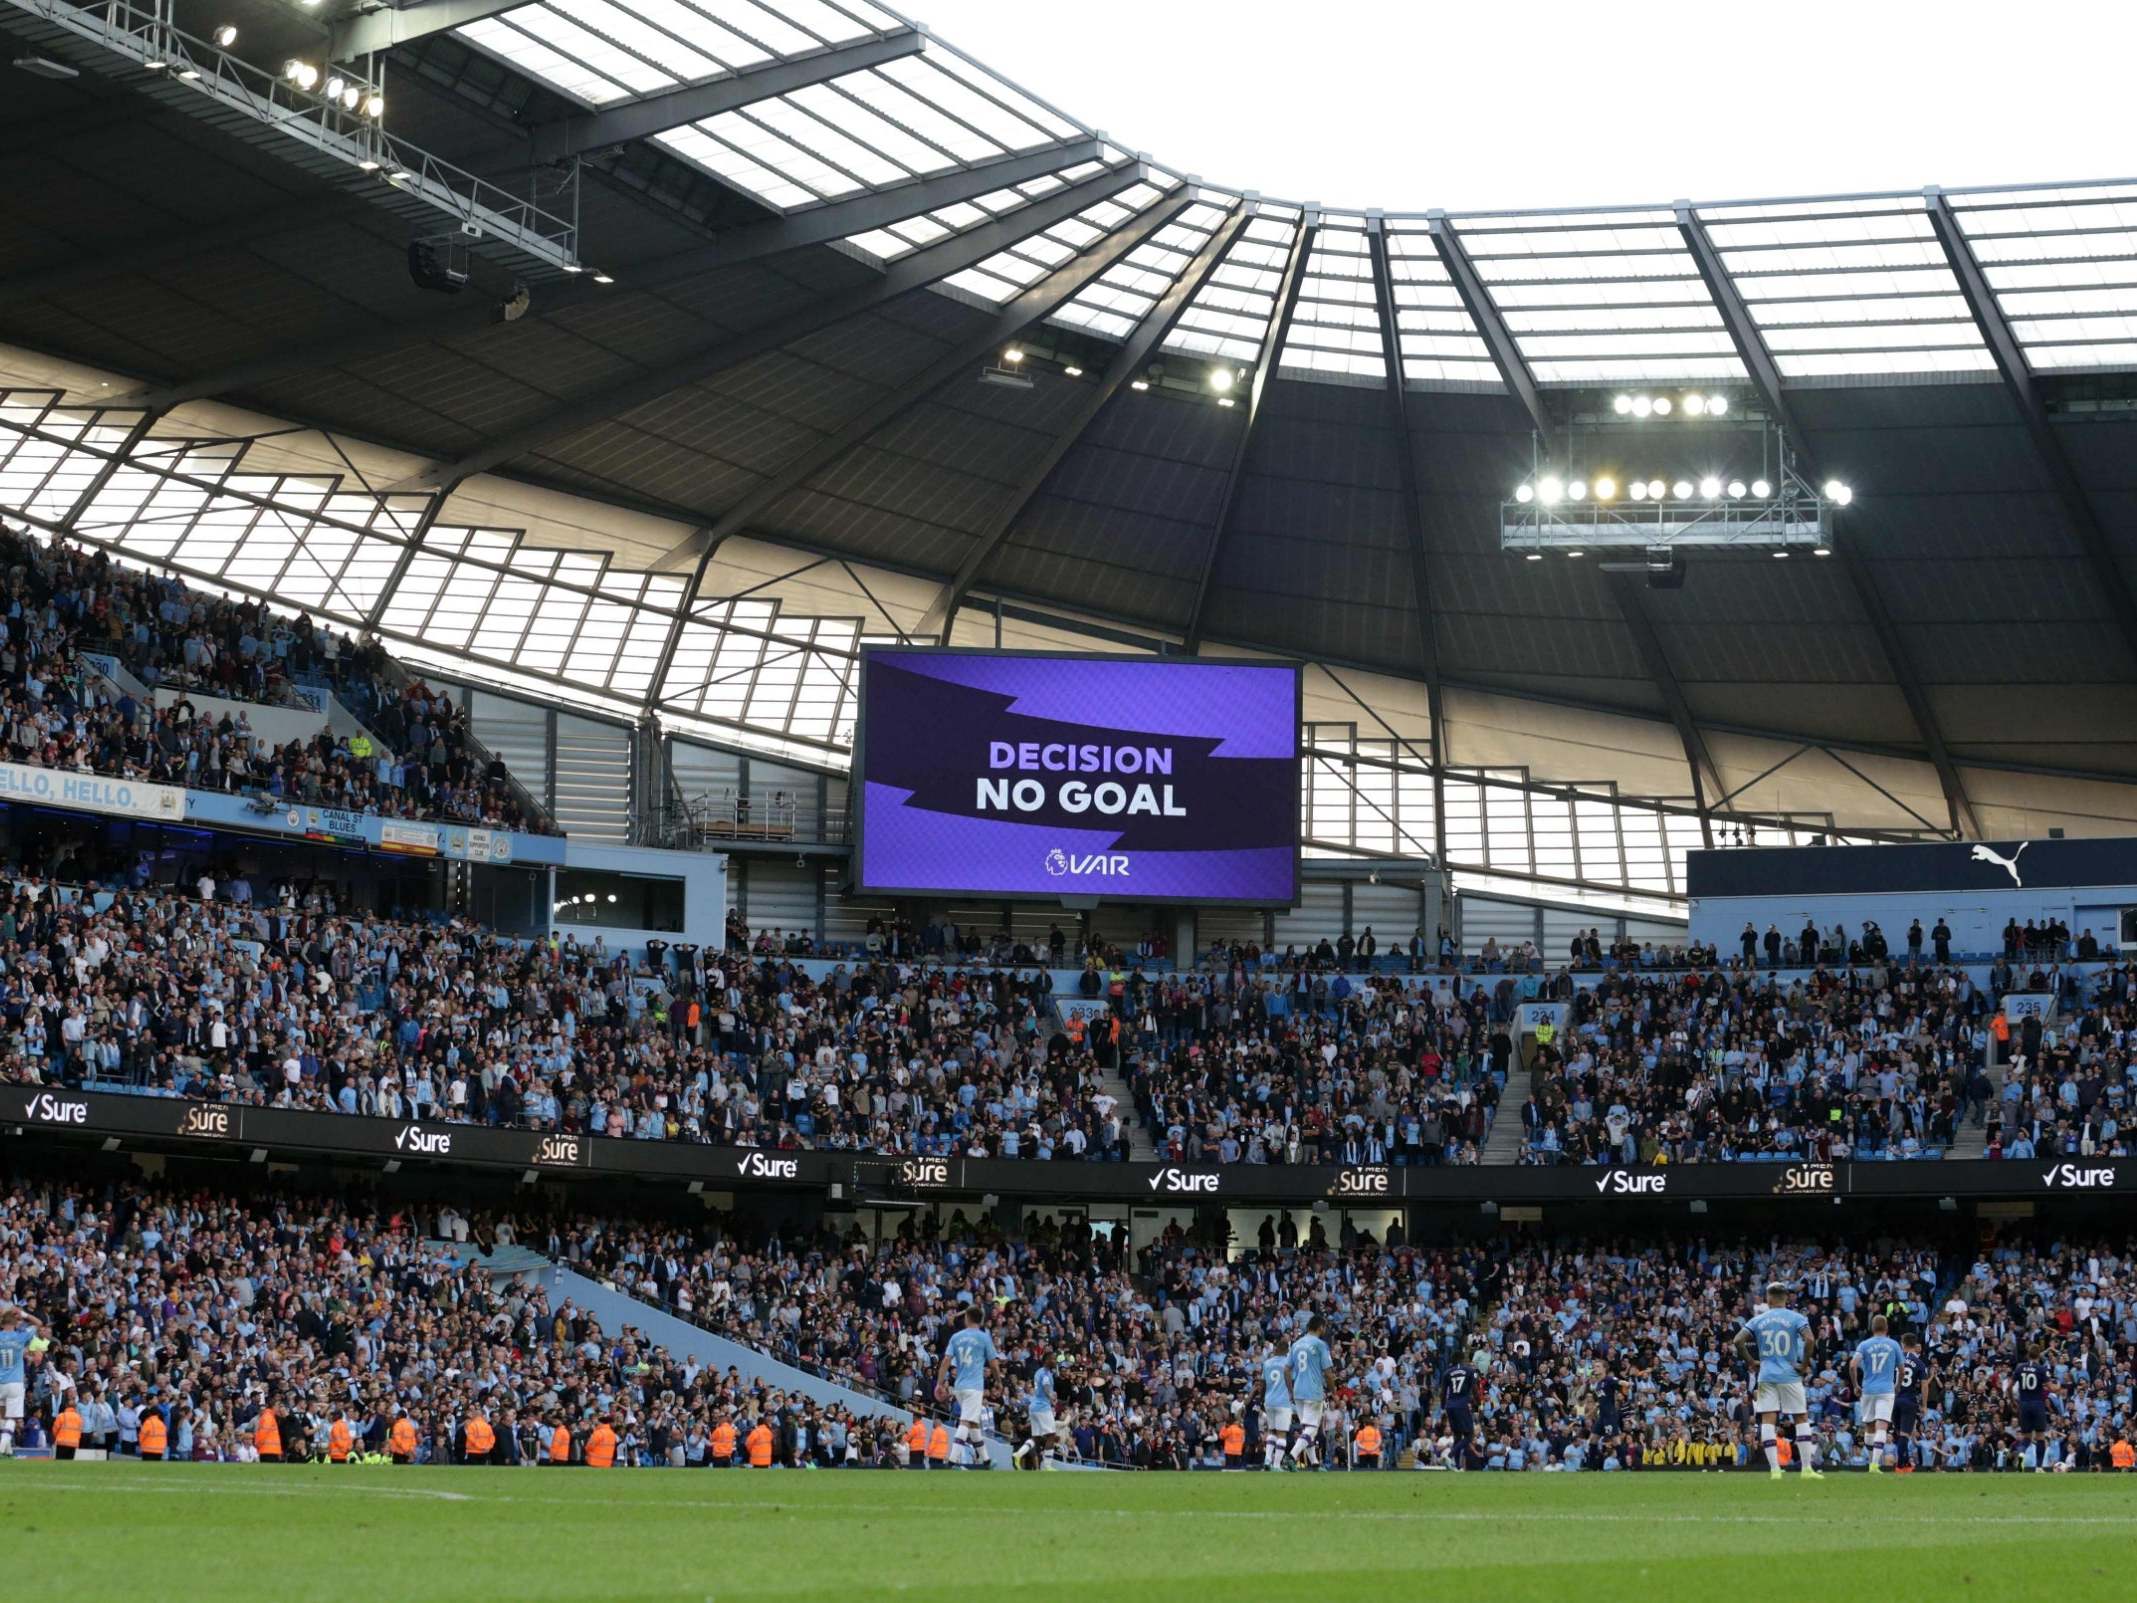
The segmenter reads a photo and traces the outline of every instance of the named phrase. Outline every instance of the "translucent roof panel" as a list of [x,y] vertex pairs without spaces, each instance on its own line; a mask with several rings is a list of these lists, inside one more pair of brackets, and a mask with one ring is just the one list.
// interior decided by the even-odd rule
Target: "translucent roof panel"
[[1502,381],[1487,346],[1469,314],[1428,230],[1401,230],[1391,224],[1387,237],[1390,276],[1393,282],[1404,371],[1407,380],[1469,381],[1498,385]]
[[1385,382],[1387,370],[1377,308],[1368,238],[1361,220],[1325,219],[1307,259],[1300,296],[1279,356],[1280,367],[1304,376],[1351,377]]
[[655,135],[656,142],[770,205],[786,211],[1039,147],[1073,136],[1077,129],[1012,87],[988,77],[948,51],[932,50],[845,75]]
[[1107,150],[1099,161],[1086,162],[934,211],[915,215],[884,227],[845,237],[844,244],[882,265],[1016,210],[1021,206],[1097,174],[1124,159],[1118,152]]
[[1540,383],[1664,382],[1742,378],[1744,371],[1722,317],[1669,210],[1571,214],[1494,214],[1452,218],[1454,229],[1535,379]]
[[1124,342],[1171,289],[1229,214],[1228,207],[1199,201],[1117,261],[1051,314],[1050,321],[1086,329],[1107,339]]
[[1038,234],[1032,234],[970,268],[947,278],[944,283],[990,304],[1002,304],[1139,217],[1177,186],[1177,181],[1157,173]]
[[1164,350],[1218,358],[1250,367],[1258,365],[1277,304],[1283,273],[1302,221],[1295,209],[1266,207],[1244,226],[1228,251],[1186,307],[1164,341]]
[[550,87],[593,107],[638,98],[904,28],[900,19],[863,0],[598,0],[538,0],[462,26],[455,31],[463,39]]
[[2037,369],[2137,367],[2137,186],[2107,184],[2039,190],[1958,192],[1948,196],[1960,227],[2030,365]]
[[1969,371],[1990,368],[1994,362],[1970,314],[1919,196],[1699,208],[1696,212],[1781,372],[1790,377]]

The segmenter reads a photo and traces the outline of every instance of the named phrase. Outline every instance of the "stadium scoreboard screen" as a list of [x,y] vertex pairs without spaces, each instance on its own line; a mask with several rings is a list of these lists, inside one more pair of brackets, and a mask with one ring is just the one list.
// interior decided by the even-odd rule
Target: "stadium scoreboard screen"
[[1297,900],[1300,838],[1300,669],[1292,664],[870,647],[862,655],[856,768],[857,885],[869,893],[1105,897],[1110,900],[1291,905]]

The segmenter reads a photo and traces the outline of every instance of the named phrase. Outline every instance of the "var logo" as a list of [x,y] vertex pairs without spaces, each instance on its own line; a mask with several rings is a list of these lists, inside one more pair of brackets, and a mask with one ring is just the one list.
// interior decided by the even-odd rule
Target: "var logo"
[[1836,1189],[1836,1171],[1829,1165],[1802,1164],[1787,1166],[1773,1188],[1774,1195],[1833,1195]]
[[86,1102],[64,1099],[48,1093],[40,1093],[27,1102],[26,1114],[28,1118],[48,1123],[75,1125],[86,1125],[89,1110]]
[[1117,853],[1071,854],[1057,848],[1049,852],[1045,860],[1046,871],[1055,878],[1072,875],[1129,878],[1129,856]]
[[750,1152],[737,1162],[737,1173],[746,1177],[770,1179],[796,1179],[799,1173],[798,1159],[768,1157],[759,1152]]
[[948,1161],[940,1159],[909,1159],[901,1164],[898,1174],[898,1180],[901,1185],[919,1187],[936,1187],[948,1185],[949,1176]]
[[536,1158],[537,1163],[557,1165],[577,1165],[580,1161],[580,1143],[578,1137],[563,1135],[551,1135],[544,1138],[537,1149]]
[[2111,1167],[2085,1167],[2063,1162],[2042,1173],[2043,1184],[2051,1188],[2092,1189],[2112,1188],[2116,1183],[2116,1170]]
[[412,1153],[445,1156],[450,1155],[452,1138],[448,1132],[428,1132],[417,1126],[411,1125],[402,1129],[395,1138],[396,1149]]
[[1600,1193],[1661,1196],[1665,1194],[1668,1177],[1664,1174],[1635,1174],[1622,1170],[1611,1170],[1596,1182],[1595,1189]]
[[218,1106],[194,1106],[187,1111],[177,1131],[178,1135],[211,1138],[228,1138],[233,1134],[229,1109]]
[[1219,1188],[1219,1176],[1215,1174],[1197,1174],[1168,1167],[1160,1170],[1147,1184],[1154,1191],[1162,1190],[1171,1193],[1216,1193]]

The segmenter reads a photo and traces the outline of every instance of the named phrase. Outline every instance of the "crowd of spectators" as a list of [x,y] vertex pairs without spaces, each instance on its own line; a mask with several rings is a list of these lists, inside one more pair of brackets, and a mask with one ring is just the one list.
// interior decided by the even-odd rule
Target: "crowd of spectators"
[[[182,580],[123,568],[103,554],[0,529],[0,724],[9,758],[19,763],[261,797],[365,814],[446,820],[526,831],[553,832],[553,825],[527,804],[499,761],[480,752],[469,730],[465,707],[418,679],[399,680],[378,641],[356,642],[306,616],[283,619],[263,606],[193,591]],[[319,733],[277,745],[260,737],[248,710],[202,711],[192,696],[271,706],[303,705],[299,683],[329,687],[375,735]],[[84,655],[114,657],[151,692],[144,700],[91,668]],[[176,699],[160,706],[157,689],[176,692]]]

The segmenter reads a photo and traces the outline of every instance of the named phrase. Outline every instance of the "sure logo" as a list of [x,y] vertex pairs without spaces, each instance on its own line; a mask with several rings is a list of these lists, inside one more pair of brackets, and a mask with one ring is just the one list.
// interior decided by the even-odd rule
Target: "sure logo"
[[738,1174],[746,1177],[789,1180],[799,1178],[799,1159],[788,1157],[768,1157],[760,1152],[750,1152],[739,1160],[736,1167]]
[[2053,1188],[2084,1189],[2099,1189],[2112,1188],[2116,1183],[2116,1170],[2111,1167],[2083,1167],[2077,1164],[2061,1163],[2042,1173],[2043,1185]]
[[1331,1194],[1353,1196],[1385,1196],[1392,1190],[1392,1177],[1386,1168],[1347,1168],[1338,1172]]
[[420,1126],[410,1125],[397,1132],[394,1144],[396,1149],[412,1153],[446,1156],[451,1152],[452,1138],[449,1132],[423,1130]]
[[1799,1164],[1786,1167],[1774,1184],[1773,1195],[1833,1195],[1837,1188],[1836,1170],[1831,1165]]
[[536,1152],[537,1163],[557,1165],[577,1165],[581,1160],[581,1144],[578,1137],[566,1135],[550,1135],[543,1138]]
[[26,1117],[42,1122],[69,1125],[87,1125],[89,1109],[86,1102],[62,1098],[49,1093],[40,1093],[30,1099],[25,1108]]
[[898,1172],[898,1184],[916,1187],[935,1187],[948,1185],[950,1167],[945,1159],[909,1159],[902,1163]]
[[233,1134],[230,1110],[221,1106],[197,1105],[188,1109],[176,1132],[180,1136],[226,1139]]
[[1219,1190],[1220,1178],[1217,1174],[1198,1174],[1167,1167],[1162,1169],[1148,1181],[1149,1189],[1171,1193],[1197,1193],[1214,1194]]
[[1659,1196],[1666,1194],[1668,1175],[1659,1173],[1636,1174],[1623,1170],[1611,1170],[1596,1182],[1595,1189],[1600,1193]]

